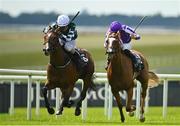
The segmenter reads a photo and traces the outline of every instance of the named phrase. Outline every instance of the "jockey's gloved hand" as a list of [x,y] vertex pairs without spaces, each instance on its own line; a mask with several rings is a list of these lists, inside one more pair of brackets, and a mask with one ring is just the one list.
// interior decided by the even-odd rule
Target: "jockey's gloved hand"
[[134,36],[135,40],[139,40],[140,39],[140,35],[136,34]]

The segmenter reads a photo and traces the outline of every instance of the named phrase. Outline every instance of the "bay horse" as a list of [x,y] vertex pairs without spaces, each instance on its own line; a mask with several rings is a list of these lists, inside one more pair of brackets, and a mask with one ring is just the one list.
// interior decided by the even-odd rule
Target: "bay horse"
[[143,122],[145,121],[144,110],[145,99],[146,95],[146,91],[148,87],[148,83],[151,82],[151,85],[156,84],[157,84],[159,80],[157,75],[154,73],[149,71],[148,63],[145,57],[139,52],[134,50],[133,52],[137,55],[139,55],[141,59],[144,66],[144,69],[139,72],[134,72],[133,65],[131,59],[126,56],[123,52],[122,47],[121,49],[120,33],[118,32],[116,33],[111,33],[108,37],[108,39],[107,44],[108,44],[106,53],[107,53],[110,60],[110,62],[107,69],[107,73],[108,81],[111,87],[111,90],[116,100],[120,113],[121,118],[121,122],[125,122],[125,118],[122,109],[123,105],[122,105],[120,97],[119,92],[124,90],[127,92],[126,107],[126,111],[130,114],[128,115],[133,116],[134,114],[135,109],[136,109],[134,105],[132,105],[133,88],[135,84],[134,80],[136,79],[141,82],[141,89],[142,87],[141,98],[140,117],[140,121]]
[[80,108],[83,100],[85,99],[87,90],[90,88],[94,88],[93,78],[94,68],[94,62],[92,58],[92,57],[88,51],[84,49],[80,49],[80,53],[84,55],[83,59],[84,58],[86,58],[87,63],[86,65],[81,72],[83,71],[83,74],[79,73],[80,72],[76,69],[76,65],[65,51],[61,45],[60,45],[58,37],[60,35],[55,30],[51,30],[44,34],[44,41],[43,46],[44,44],[44,50],[43,48],[44,53],[50,57],[50,60],[47,66],[47,80],[43,88],[42,89],[42,93],[45,100],[45,105],[49,114],[54,114],[54,110],[50,105],[47,96],[47,91],[56,88],[56,87],[61,89],[62,94],[61,99],[60,106],[59,110],[56,113],[56,115],[61,115],[63,111],[63,107],[71,107],[73,103],[74,102],[69,100],[69,99],[73,91],[74,85],[75,87],[75,83],[78,79],[82,79],[84,84],[83,87],[81,94],[80,99],[77,103],[75,111],[75,115],[78,116],[82,113]]

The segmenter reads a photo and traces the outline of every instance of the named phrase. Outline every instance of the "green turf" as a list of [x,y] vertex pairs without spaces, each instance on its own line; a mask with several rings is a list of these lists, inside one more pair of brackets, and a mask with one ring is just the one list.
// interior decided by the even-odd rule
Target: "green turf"
[[82,121],[81,116],[77,117],[74,114],[74,108],[65,108],[62,115],[56,118],[56,116],[54,115],[50,115],[47,113],[45,108],[41,108],[40,111],[40,115],[38,116],[35,115],[35,109],[32,110],[32,120],[28,121],[26,119],[26,109],[24,108],[15,108],[15,114],[11,116],[8,114],[0,114],[0,125],[180,125],[180,116],[179,111],[180,113],[180,107],[168,107],[168,111],[167,116],[165,119],[162,116],[162,107],[150,107],[148,111],[145,116],[147,120],[143,123],[139,122],[139,120],[135,117],[129,117],[124,111],[125,119],[126,117],[125,123],[121,123],[118,109],[114,106],[112,114],[112,119],[108,121],[107,117],[105,116],[104,115],[104,108],[90,107],[92,108],[88,108],[87,113],[87,119],[84,121]]
[[[49,59],[44,55],[42,51],[43,43],[43,33],[23,32],[12,32],[8,33],[4,32],[0,32],[0,68],[5,68],[28,69],[42,69],[44,70],[47,63]],[[159,73],[180,73],[180,52],[179,54],[180,46],[180,34],[166,33],[168,34],[141,34],[142,39],[139,41],[132,41],[134,49],[142,52],[147,58],[149,62],[150,69],[156,70]],[[104,33],[80,33],[77,42],[78,47],[86,48],[92,55],[95,61],[96,69],[97,72],[105,72],[104,67],[106,63],[106,57],[104,54],[105,51],[103,46],[104,40]]]

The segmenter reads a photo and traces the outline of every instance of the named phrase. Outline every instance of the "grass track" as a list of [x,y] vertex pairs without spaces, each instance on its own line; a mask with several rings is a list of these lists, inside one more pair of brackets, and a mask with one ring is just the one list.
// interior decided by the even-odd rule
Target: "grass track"
[[108,122],[107,117],[104,116],[104,109],[102,108],[96,108],[98,107],[92,108],[88,108],[87,119],[86,121],[82,121],[80,116],[78,117],[74,116],[74,108],[65,108],[64,111],[63,115],[56,118],[55,115],[48,115],[45,108],[41,108],[40,112],[40,116],[35,116],[35,109],[32,110],[32,120],[27,122],[26,117],[26,109],[24,108],[15,108],[15,113],[12,117],[8,114],[0,114],[0,125],[112,125],[157,125],[180,125],[180,116],[179,111],[180,113],[180,107],[168,107],[168,114],[166,119],[162,119],[162,107],[150,107],[148,112],[145,117],[146,117],[146,121],[144,123],[140,123],[138,119],[134,117],[131,117],[127,116],[125,112],[124,112],[126,120],[125,123],[121,123],[118,111],[118,109],[114,107],[113,110],[113,115],[111,120],[109,121]]

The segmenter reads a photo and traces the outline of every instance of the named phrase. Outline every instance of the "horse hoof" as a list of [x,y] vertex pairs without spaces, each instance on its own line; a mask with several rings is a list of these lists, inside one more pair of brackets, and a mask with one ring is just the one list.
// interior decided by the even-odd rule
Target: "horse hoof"
[[73,100],[69,100],[67,107],[70,108],[73,104],[74,106],[74,101]]
[[81,114],[81,110],[80,109],[76,109],[75,111],[75,115],[78,116]]
[[136,110],[136,106],[135,105],[131,105],[131,110],[134,111]]
[[140,122],[145,122],[145,117],[141,118],[140,117]]
[[121,119],[121,122],[124,123],[125,119],[123,119],[125,118]]
[[134,116],[134,112],[127,112],[130,117],[133,117]]
[[57,110],[56,115],[62,115],[62,111],[58,111]]
[[47,109],[49,114],[54,114],[55,112],[53,108],[49,108]]

